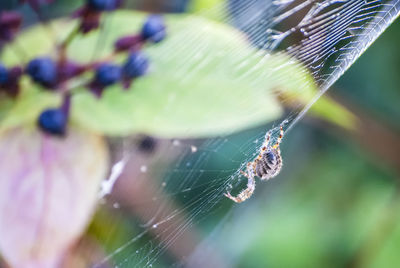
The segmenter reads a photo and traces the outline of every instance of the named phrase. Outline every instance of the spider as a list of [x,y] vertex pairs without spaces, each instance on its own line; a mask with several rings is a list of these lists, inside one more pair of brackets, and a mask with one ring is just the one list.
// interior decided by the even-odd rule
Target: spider
[[280,127],[280,134],[278,138],[276,143],[272,146],[269,144],[271,136],[271,130],[267,132],[265,140],[258,156],[251,162],[247,164],[246,172],[240,171],[242,175],[248,179],[247,188],[241,191],[236,197],[232,196],[229,192],[224,194],[227,197],[237,203],[241,203],[250,198],[253,193],[255,189],[255,177],[259,177],[262,180],[268,180],[278,175],[282,167],[282,161],[281,154],[279,146],[282,140],[284,133],[283,128],[283,124]]

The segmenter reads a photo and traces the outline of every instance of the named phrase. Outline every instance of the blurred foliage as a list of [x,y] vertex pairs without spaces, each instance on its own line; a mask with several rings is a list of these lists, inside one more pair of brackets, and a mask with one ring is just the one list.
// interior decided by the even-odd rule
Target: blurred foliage
[[195,0],[193,1],[192,1],[190,6],[191,8],[191,12],[200,12],[207,9],[213,9],[218,8],[218,6],[225,3],[225,1],[219,0]]
[[[235,206],[230,220],[224,224],[223,232],[213,235],[212,242],[218,245],[218,250],[236,267],[398,267],[400,260],[398,253],[400,242],[398,171],[377,157],[348,139],[349,135],[319,126],[309,124],[307,120],[296,127],[285,138],[282,149],[285,165],[283,172],[279,177],[267,183],[259,183],[254,198],[240,206]],[[369,113],[377,115],[378,119],[399,128],[400,108],[399,104],[400,94],[399,88],[400,56],[397,45],[400,41],[400,24],[397,22],[376,42],[342,78],[332,90],[332,94],[339,93],[343,99],[356,103]],[[89,233],[97,238],[104,247],[107,253],[112,253],[141,232],[132,228],[136,220],[125,211],[119,217],[102,208],[97,214]],[[219,154],[213,154],[203,170],[231,170],[236,167],[235,158],[238,146],[245,144],[266,129],[264,127],[243,132],[229,137],[229,143],[223,148],[218,148]],[[351,126],[351,115],[328,104],[323,104],[324,99],[320,99],[313,108],[341,126]],[[196,222],[198,229],[206,230],[218,223],[232,204],[227,201],[218,213],[210,213],[205,221]],[[120,263],[137,253],[129,247],[122,255],[113,256]],[[199,1],[195,8],[207,8],[208,1]],[[160,259],[160,267],[165,267],[167,263],[175,261]],[[224,154],[231,156],[230,162],[217,156]],[[139,243],[144,246],[151,238],[146,236]],[[189,196],[197,194],[194,190],[184,193]]]
[[[358,121],[355,115],[351,112],[345,107],[341,104],[337,102],[326,94],[322,96],[314,103],[312,105],[308,111],[309,114],[346,129],[350,130],[354,130],[357,126]],[[287,90],[280,92],[282,96],[281,97],[285,102],[286,106],[290,106],[290,107],[295,109],[299,107],[299,106],[304,107],[308,105],[312,102],[319,93],[317,88],[310,87],[306,88],[294,86],[290,88],[296,90]]]
[[[282,148],[285,165],[283,172],[277,179],[263,185],[259,184],[256,194],[258,199],[244,209],[239,207],[225,233],[215,239],[220,246],[240,243],[244,245],[244,249],[235,249],[234,245],[225,251],[233,258],[239,255],[237,267],[398,267],[400,260],[398,249],[400,245],[400,221],[398,212],[400,208],[399,178],[398,167],[391,166],[378,156],[370,153],[367,148],[362,148],[343,132],[333,132],[331,128],[310,125],[307,120],[299,125],[286,137]],[[395,128],[389,130],[399,133],[400,111],[400,93],[399,88],[400,56],[397,45],[400,41],[400,24],[397,20],[345,74],[331,90],[329,94],[338,95],[348,103],[355,103],[369,114],[376,115],[376,120],[387,123]]]
[[[260,215],[248,213],[240,226],[246,225],[248,229],[259,233],[251,242],[242,255],[239,267],[343,267],[359,261],[358,250],[370,242],[368,238],[373,235],[385,213],[385,207],[390,204],[396,192],[396,183],[391,178],[392,173],[383,171],[369,164],[366,158],[326,136],[322,135],[326,140],[321,147],[313,152],[309,160],[312,165],[299,170],[299,173],[287,177],[285,182],[280,185],[268,185],[274,188],[273,198],[267,198],[268,203],[264,204],[261,208],[264,212]],[[395,267],[389,260],[377,267]],[[241,236],[252,235],[243,230]],[[370,253],[379,255],[378,251]],[[322,150],[330,152],[324,154]],[[374,245],[379,250],[379,245]]]
[[46,108],[52,107],[56,107],[61,104],[61,96],[51,92],[45,91],[37,86],[33,86],[31,82],[24,78],[23,84],[27,90],[23,90],[19,96],[17,100],[12,100],[8,99],[7,103],[3,104],[1,110],[4,110],[4,112],[0,113],[0,131],[2,131],[23,125],[26,126],[28,125],[31,126],[35,124],[37,120],[39,114]]
[[[250,47],[233,28],[203,19],[187,16],[171,16],[168,21],[169,39],[161,44],[150,47],[145,50],[150,56],[154,68],[147,76],[134,82],[130,91],[123,90],[120,85],[107,90],[101,100],[97,100],[91,93],[80,90],[73,98],[72,121],[80,125],[110,135],[123,135],[142,133],[165,137],[189,137],[212,136],[236,131],[276,119],[282,113],[274,96],[262,94],[277,87],[286,88],[297,87],[302,81],[303,71],[292,64],[292,77],[271,85],[270,78],[261,79],[254,85],[252,76],[236,79],[239,74],[231,71],[232,67],[243,63],[243,54],[249,59],[239,72],[247,72],[261,60],[261,55],[257,55],[255,50]],[[91,61],[95,55],[99,60],[108,55],[116,39],[127,34],[131,34],[137,30],[144,18],[143,14],[127,12],[112,13],[113,21],[108,27],[109,34],[104,39],[100,32],[74,40],[68,48],[68,52],[71,58],[83,63]],[[50,25],[34,27],[18,37],[16,42],[26,53],[25,58],[29,59],[39,55],[45,55],[52,51],[55,40],[63,40],[63,35],[50,38],[49,31],[59,28],[66,30],[52,33],[68,34],[77,25],[60,20]],[[33,89],[32,85],[27,80],[22,91],[32,91],[19,96],[9,118],[5,118],[1,128],[8,127],[31,120],[33,123],[42,109],[49,106],[48,93]],[[13,45],[5,48],[2,55],[5,63],[11,65],[20,63],[20,58],[15,55]],[[260,68],[259,72],[267,71],[286,62],[285,58],[273,56]],[[200,37],[204,34],[208,38],[202,38],[202,47],[196,51],[198,56],[185,56],[192,53],[196,43],[187,36],[194,31]],[[106,48],[92,51],[101,38],[102,47]],[[175,45],[181,45],[180,53],[171,53]],[[34,101],[25,101],[27,95],[33,95]],[[203,58],[205,54],[208,60],[204,66]],[[312,84],[312,79],[304,83]],[[230,53],[238,50],[242,53]],[[212,103],[211,107],[203,103]]]
[[108,171],[109,157],[108,147],[103,137],[80,129],[70,128],[68,135],[65,139],[60,139],[44,134],[38,129],[25,126],[0,133],[0,168],[1,172],[0,187],[0,213],[1,217],[0,232],[1,236],[0,245],[1,253],[12,267],[56,267],[59,260],[63,258],[66,251],[82,235],[91,219],[98,202],[98,190]]
[[[310,102],[317,90],[310,75],[306,75],[299,64],[285,64],[290,60],[280,55],[270,55],[267,61],[261,62],[263,55],[257,54],[237,31],[226,25],[193,16],[169,15],[167,24],[170,37],[162,44],[149,47],[146,50],[152,60],[153,69],[149,75],[136,81],[130,90],[122,90],[121,85],[117,85],[105,92],[101,100],[96,99],[90,92],[77,88],[73,97],[72,122],[107,135],[119,136],[140,133],[161,137],[210,137],[234,132],[275,120],[280,116],[282,110],[275,97],[271,92],[278,88],[289,95],[294,93],[290,101]],[[99,59],[109,56],[114,43],[119,37],[137,32],[144,18],[144,14],[120,11],[110,15],[112,22],[107,24],[107,36],[100,32],[79,38],[73,41],[67,50],[71,58],[83,63],[91,62],[95,57]],[[15,55],[16,48],[25,52],[23,61],[51,53],[57,40],[63,40],[77,25],[70,21],[61,20],[48,25],[40,25],[26,31],[10,46],[5,47],[2,56],[3,62],[11,66],[21,62],[21,55]],[[0,127],[4,129],[23,123],[34,123],[39,114],[44,108],[58,106],[60,99],[36,88],[26,79],[23,84],[23,94],[18,98]],[[354,124],[351,114],[331,100],[324,98],[311,109],[317,115],[343,126],[348,127]],[[180,47],[180,53],[170,53],[175,45]],[[239,71],[232,71],[233,66],[241,66]],[[289,67],[280,69],[274,67],[286,65]],[[253,74],[244,76],[239,74],[249,72]],[[274,79],[283,75],[286,79]],[[62,27],[65,31],[54,31]],[[192,32],[197,34],[190,39]],[[204,34],[208,38],[200,38]],[[197,55],[192,55],[195,49]],[[203,61],[206,55],[207,62]],[[298,93],[300,87],[302,92]]]
[[189,12],[194,13],[200,14],[202,16],[217,21],[224,21],[226,18],[226,14],[225,9],[226,1],[222,0],[194,0],[190,2],[189,8]]
[[[229,52],[238,50],[254,59],[254,64],[248,63],[241,71],[245,72],[246,68],[250,68],[262,58],[254,56],[256,52],[243,41],[234,29],[217,23],[194,17],[171,16],[168,22],[169,39],[161,44],[146,49],[154,68],[147,76],[136,81],[130,90],[123,90],[121,85],[108,89],[100,100],[96,99],[92,93],[77,89],[78,93],[73,98],[72,121],[80,125],[110,135],[125,135],[137,133],[147,133],[155,136],[180,137],[188,137],[211,136],[230,132],[276,119],[281,113],[279,105],[273,96],[260,97],[262,91],[277,85],[268,85],[268,79],[260,80],[259,84],[250,86],[252,81],[248,79],[235,80],[234,74],[230,72],[231,66],[237,66],[243,59]],[[128,12],[112,13],[113,21],[107,37],[100,40],[106,49],[92,51],[102,36],[93,34],[73,41],[67,50],[71,58],[83,63],[92,61],[94,55],[98,58],[106,57],[110,52],[116,39],[127,34],[135,33],[144,19],[144,14]],[[28,81],[24,86],[23,91],[30,91],[18,97],[9,117],[4,118],[1,128],[6,128],[30,120],[34,122],[42,109],[50,106],[48,100],[49,93],[34,89]],[[63,28],[62,35],[68,34],[76,25],[62,21],[46,26],[39,25],[19,36],[16,41],[26,53],[28,59],[51,52],[55,41],[63,37],[50,38],[49,29]],[[198,36],[207,33],[208,37],[202,40],[204,49],[198,50],[200,57],[190,56],[196,43],[191,40],[187,40],[189,32],[183,29],[197,32]],[[4,49],[2,57],[5,63],[11,65],[20,63],[20,59],[15,55],[12,45]],[[203,55],[207,55],[208,59],[207,65],[200,70],[196,70],[202,63]],[[277,65],[285,59],[270,60],[265,68],[273,68],[268,64]],[[182,45],[181,53],[171,53],[175,45]],[[296,81],[283,81],[279,86],[283,87]],[[26,95],[33,95],[34,101],[26,101]],[[178,76],[183,70],[186,76]],[[212,107],[203,104],[212,102]],[[243,113],[243,110],[254,112]],[[188,47],[184,42],[190,42]],[[242,91],[246,91],[245,97]]]
[[317,102],[313,104],[309,111],[310,115],[313,115],[317,117],[325,120],[333,124],[335,124],[341,127],[349,130],[353,130],[357,128],[358,121],[356,116],[352,113],[346,108],[344,106],[332,99],[327,95],[323,96]]
[[[398,172],[381,159],[354,143],[346,132],[334,132],[329,128],[309,124],[306,119],[285,137],[282,148],[285,164],[283,172],[278,178],[266,183],[259,183],[254,197],[245,203],[234,208],[233,214],[211,238],[211,242],[233,267],[390,267],[398,267],[400,258],[397,253],[400,243]],[[396,22],[361,58],[344,76],[332,90],[332,94],[339,93],[343,99],[356,102],[369,113],[374,114],[393,125],[398,126],[400,111],[398,103],[400,97],[398,75],[400,71],[399,56],[397,45],[400,40],[400,25]],[[258,128],[230,136],[226,146],[218,148],[218,154],[212,154],[203,169],[208,170],[231,170],[236,168],[236,158],[240,157],[237,148],[263,132],[266,128]],[[207,234],[219,222],[233,204],[226,200],[217,213],[212,213],[196,225]],[[335,116],[340,113],[321,104],[321,98],[315,107],[343,126],[351,125]],[[174,260],[160,259],[160,267],[164,267]],[[194,196],[198,193],[193,190],[184,194]],[[229,160],[218,156],[229,155]],[[135,237],[137,233],[131,233],[131,237]]]

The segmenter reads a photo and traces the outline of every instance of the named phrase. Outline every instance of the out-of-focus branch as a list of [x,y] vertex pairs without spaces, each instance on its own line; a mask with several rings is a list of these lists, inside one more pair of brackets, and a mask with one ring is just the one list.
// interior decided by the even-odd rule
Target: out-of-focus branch
[[334,99],[355,115],[358,119],[357,126],[352,130],[347,130],[325,122],[320,119],[317,120],[322,124],[324,128],[327,128],[332,131],[340,132],[340,136],[346,135],[358,143],[364,148],[369,151],[374,158],[390,165],[396,169],[399,174],[400,172],[400,132],[397,130],[387,122],[378,119],[363,108],[353,103],[346,99],[346,100],[334,95]]

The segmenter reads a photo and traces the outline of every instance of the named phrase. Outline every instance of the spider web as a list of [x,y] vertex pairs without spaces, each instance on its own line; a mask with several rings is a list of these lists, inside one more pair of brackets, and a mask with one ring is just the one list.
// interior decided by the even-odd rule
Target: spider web
[[[286,63],[304,69],[304,83],[300,83],[294,95],[301,96],[309,85],[310,73],[319,88],[306,103],[293,105],[285,116],[270,125],[248,130],[240,135],[234,134],[203,140],[158,140],[143,149],[143,141],[137,137],[109,140],[114,156],[114,164],[109,179],[103,183],[100,198],[102,203],[89,232],[102,246],[102,250],[94,249],[92,253],[92,267],[164,267],[168,266],[207,267],[233,267],[236,259],[211,238],[221,232],[235,210],[223,194],[231,190],[236,193],[245,187],[246,182],[240,175],[240,171],[256,156],[268,130],[272,130],[273,138],[271,142],[275,142],[279,131],[279,125],[283,123],[286,132],[302,119],[309,109],[329,88],[359,57],[399,15],[400,1],[324,0],[233,0],[200,13],[206,16],[217,14],[227,23],[245,32],[252,44],[259,48],[264,61],[268,61],[270,55],[288,55],[294,60]],[[184,45],[171,43],[171,54],[162,57],[173,57],[179,54],[187,59],[201,53],[196,69],[190,64],[181,66],[177,80],[202,71],[206,77],[207,55],[201,55],[205,37],[188,29],[181,30],[187,41]],[[220,53],[235,53],[243,57],[243,64],[249,62],[255,65],[243,74],[239,65],[225,71],[235,75],[236,80],[252,78],[254,85],[259,86],[265,76],[278,83],[291,75],[289,65],[262,71],[260,66],[246,59],[254,56],[244,52],[239,49]],[[103,50],[102,41],[107,35],[107,25],[113,22],[113,13],[106,18],[97,46],[93,51],[93,58]],[[266,92],[284,103],[289,103],[290,99],[281,92]],[[221,243],[226,248],[232,247],[241,248],[245,245],[228,245]],[[243,103],[251,101],[243,91]]]
[[[191,267],[233,267],[235,259],[231,254],[228,260],[224,252],[211,238],[222,229],[232,214],[231,204],[222,194],[231,189],[238,191],[244,187],[246,182],[238,174],[257,154],[267,130],[271,129],[276,140],[279,124],[284,123],[285,132],[292,128],[306,113],[310,108],[329,88],[340,77],[399,15],[400,1],[327,0],[323,1],[309,0],[302,1],[286,0],[253,0],[245,1],[233,0],[205,11],[201,15],[222,14],[225,22],[234,26],[246,33],[253,45],[259,48],[267,62],[270,54],[287,55],[297,60],[288,64],[300,64],[306,73],[310,73],[318,86],[318,90],[306,103],[295,106],[283,118],[270,126],[247,131],[244,136],[232,135],[203,140],[159,140],[156,151],[142,157],[135,140],[114,141],[116,162],[108,185],[109,191],[117,180],[114,190],[103,207],[107,212],[102,219],[108,228],[97,233],[109,242],[104,258],[95,262],[94,267],[102,267],[109,264],[119,267],[184,266]],[[230,71],[238,73],[237,79],[251,76],[256,84],[261,74],[277,80],[286,79],[290,72],[271,70],[267,73],[261,73],[255,65],[250,72],[241,73],[236,69]],[[203,37],[187,29],[187,43],[173,48],[174,53],[188,52],[185,46],[201,50]],[[193,72],[199,72],[202,67],[182,66],[181,73],[186,76]],[[300,84],[296,94],[301,95],[308,82],[304,75],[304,84]],[[280,98],[284,104],[288,98],[276,92],[267,92]],[[120,224],[127,219],[118,215],[135,215],[126,223]],[[126,234],[121,237],[120,227],[125,224]],[[193,57],[197,51],[193,51],[183,57]],[[242,248],[244,245],[224,245],[228,247]],[[225,52],[241,54],[241,50]],[[203,55],[203,62],[207,62],[207,56]],[[243,55],[244,60],[251,55]]]

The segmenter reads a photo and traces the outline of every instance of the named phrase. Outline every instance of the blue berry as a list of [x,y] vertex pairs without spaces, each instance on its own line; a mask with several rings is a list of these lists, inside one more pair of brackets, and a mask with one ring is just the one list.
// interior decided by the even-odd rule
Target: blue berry
[[57,67],[55,63],[52,59],[48,58],[36,58],[29,62],[28,66],[26,71],[31,78],[37,83],[50,88],[55,86],[57,82]]
[[96,81],[103,86],[108,86],[114,84],[120,80],[121,80],[122,76],[122,68],[119,66],[111,64],[104,64],[97,68],[96,73]]
[[135,78],[145,75],[149,67],[149,61],[147,57],[143,54],[139,52],[134,52],[129,55],[129,56],[123,68],[123,72],[125,77],[130,78]]
[[38,124],[41,129],[45,132],[51,134],[61,136],[65,135],[68,118],[67,114],[61,109],[48,109],[41,113],[38,120]]
[[152,15],[147,18],[147,19],[144,25],[143,26],[141,33],[143,39],[153,41],[151,42],[158,43],[165,39],[166,35],[166,28],[164,20],[162,16],[156,15]]
[[7,69],[4,65],[0,64],[0,86],[5,85],[9,80],[9,73]]
[[110,11],[115,9],[118,8],[120,1],[118,0],[88,0],[88,2],[87,2],[89,6],[90,7],[97,11]]

